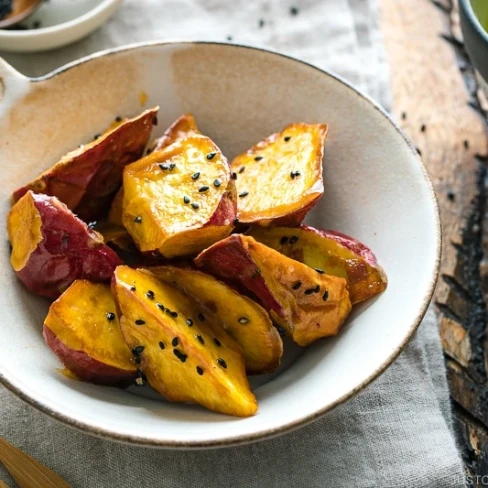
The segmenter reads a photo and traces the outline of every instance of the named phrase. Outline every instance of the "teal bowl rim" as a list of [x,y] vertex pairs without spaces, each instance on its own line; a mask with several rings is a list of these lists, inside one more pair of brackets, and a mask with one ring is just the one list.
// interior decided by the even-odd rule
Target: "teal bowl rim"
[[482,25],[480,20],[474,11],[471,0],[459,0],[460,7],[463,8],[470,22],[472,23],[476,30],[488,47],[488,33]]

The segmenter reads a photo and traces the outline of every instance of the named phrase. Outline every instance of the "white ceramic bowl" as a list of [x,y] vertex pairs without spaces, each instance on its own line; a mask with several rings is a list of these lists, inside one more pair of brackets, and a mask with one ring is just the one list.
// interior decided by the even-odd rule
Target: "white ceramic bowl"
[[181,113],[193,111],[202,131],[213,138],[229,158],[292,121],[327,122],[330,126],[324,165],[325,195],[306,221],[321,227],[338,229],[363,241],[374,250],[389,276],[389,288],[380,297],[356,308],[338,337],[318,342],[300,355],[292,348],[279,375],[261,378],[255,391],[260,405],[256,417],[238,419],[213,413],[196,406],[169,403],[136,388],[126,391],[69,380],[56,371],[61,363],[42,341],[41,328],[48,304],[40,298],[30,295],[17,281],[9,265],[9,249],[5,233],[1,243],[2,293],[0,297],[0,335],[3,339],[0,360],[0,379],[7,387],[30,404],[65,423],[95,435],[141,445],[169,447],[202,447],[227,445],[253,441],[290,430],[315,419],[351,397],[383,372],[395,359],[420,324],[436,283],[440,251],[440,232],[438,211],[432,186],[415,150],[381,108],[338,77],[291,58],[262,50],[234,45],[207,43],[154,43],[123,48],[90,56],[39,79],[26,79],[6,65],[0,67],[4,95],[0,102],[0,161],[3,181],[0,190],[0,222],[5,222],[10,192],[53,164],[62,154],[103,130],[117,115],[134,115],[144,107],[160,104],[158,135]]
[[20,24],[30,27],[39,24],[40,28],[30,28],[26,30],[0,30],[0,50],[16,52],[32,52],[43,51],[63,46],[74,42],[86,36],[106,22],[115,12],[124,0],[50,0],[41,5],[38,11]]

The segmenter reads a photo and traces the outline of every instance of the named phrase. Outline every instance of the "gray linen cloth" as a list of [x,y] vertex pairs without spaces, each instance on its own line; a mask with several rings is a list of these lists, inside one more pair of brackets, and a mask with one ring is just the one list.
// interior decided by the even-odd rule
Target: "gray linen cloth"
[[[349,402],[309,426],[271,440],[240,447],[202,451],[165,451],[126,446],[97,439],[72,430],[27,406],[4,389],[0,389],[1,406],[0,435],[59,473],[75,488],[110,487],[228,487],[236,488],[267,487],[444,488],[465,486],[461,462],[452,433],[449,402],[442,352],[434,314],[429,312],[413,341],[383,376]],[[42,54],[16,55],[0,53],[20,71],[32,76],[42,74],[78,57],[101,49],[144,40],[179,38],[225,41],[229,35],[235,42],[272,47],[341,74],[389,108],[388,70],[378,26],[377,6],[374,0],[297,0],[296,4],[283,0],[253,2],[246,0],[126,0],[121,10],[105,27],[80,43],[60,50]],[[0,478],[13,488],[14,482],[1,467]]]

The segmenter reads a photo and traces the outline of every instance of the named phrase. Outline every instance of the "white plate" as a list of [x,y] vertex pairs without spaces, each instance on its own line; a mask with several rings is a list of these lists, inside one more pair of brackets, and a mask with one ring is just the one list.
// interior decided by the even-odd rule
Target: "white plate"
[[255,389],[260,409],[255,417],[238,419],[216,414],[195,406],[167,403],[136,391],[100,387],[67,379],[55,371],[61,364],[43,342],[40,329],[48,306],[45,301],[26,292],[16,279],[9,265],[9,250],[6,235],[1,241],[0,337],[4,337],[0,359],[0,380],[12,391],[31,404],[63,422],[93,434],[134,444],[168,447],[211,447],[247,442],[278,434],[309,422],[348,399],[382,373],[398,355],[419,325],[433,292],[438,271],[440,251],[440,231],[438,211],[432,186],[415,149],[380,108],[339,78],[292,58],[262,50],[234,45],[189,42],[144,44],[91,56],[40,79],[29,80],[4,65],[0,69],[5,95],[0,101],[0,163],[3,171],[0,189],[0,222],[5,222],[11,192],[54,163],[65,152],[98,134],[118,115],[135,115],[144,107],[160,105],[159,124],[154,133],[159,135],[181,113],[192,111],[202,131],[215,139],[229,159],[255,142],[294,121],[327,122],[330,127],[324,162],[325,195],[306,221],[314,226],[338,229],[361,240],[375,251],[389,278],[388,290],[376,299],[357,307],[338,337],[321,341],[306,350],[294,363],[269,382]]
[[[48,2],[44,2],[38,10],[20,24],[29,28],[25,30],[0,30],[0,50],[16,52],[32,52],[43,51],[67,45],[83,38],[102,25],[112,16],[121,4],[123,0],[49,0]],[[39,28],[32,28],[38,24]]]

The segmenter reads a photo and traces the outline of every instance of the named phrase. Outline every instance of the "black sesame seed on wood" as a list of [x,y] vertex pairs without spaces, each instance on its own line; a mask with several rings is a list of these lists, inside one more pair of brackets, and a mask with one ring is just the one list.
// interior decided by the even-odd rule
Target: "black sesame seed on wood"
[[201,186],[198,191],[199,191],[200,193],[205,192],[210,188],[208,186],[204,185],[205,186]]
[[190,198],[188,196],[184,196],[184,197],[183,199],[185,204],[191,203],[190,202]]
[[158,165],[161,170],[169,170],[169,166],[168,164],[160,163]]
[[221,347],[221,342],[216,338],[214,338],[214,343],[219,347]]
[[142,223],[142,218],[141,216],[137,216],[134,218],[134,222],[137,223]]
[[227,364],[225,360],[221,358],[218,358],[217,361],[218,364],[225,369],[227,369]]
[[195,181],[199,178],[200,174],[200,172],[197,172],[193,174],[191,178]]
[[196,210],[201,206],[198,203],[194,202],[192,203],[191,204],[192,208]]
[[214,152],[211,152],[206,155],[206,159],[208,160],[212,160],[215,156],[218,153]]
[[231,179],[236,180],[237,178],[237,174],[236,172],[232,172],[231,175]]
[[164,342],[160,341],[159,344],[160,349],[164,350],[165,348]]
[[144,325],[146,322],[142,319],[137,319],[135,322],[136,325]]
[[304,293],[306,295],[310,295],[314,293],[315,293],[315,286],[314,288],[310,288],[305,290]]
[[141,345],[134,347],[132,350],[133,355],[137,356],[138,355],[139,355],[144,351],[145,347]]
[[239,174],[243,173],[245,170],[246,169],[245,166],[242,166],[239,170]]
[[298,241],[298,237],[296,236],[292,236],[289,241],[290,244],[294,244]]
[[283,245],[287,244],[288,240],[288,237],[287,236],[283,236],[280,240],[280,244]]
[[106,314],[106,318],[110,321],[111,321],[115,320],[116,316],[113,312],[107,312]]
[[300,281],[298,281],[292,286],[293,290],[297,290],[302,286],[302,282]]
[[263,158],[263,156],[255,156],[254,159],[256,161],[261,161]]
[[322,269],[318,268],[314,268],[315,271],[320,274],[325,274],[325,271]]
[[196,369],[197,372],[200,376],[204,374],[204,370],[199,366],[197,366]]
[[245,316],[241,317],[238,320],[239,323],[245,325],[243,324],[248,324],[249,322],[249,318]]
[[216,188],[220,187],[221,185],[221,181],[219,179],[215,179],[213,183]]
[[198,341],[203,345],[205,344],[204,338],[199,334],[198,334],[195,336]]
[[179,341],[178,337],[174,337],[176,338],[173,338],[172,342],[172,346],[176,347],[177,345],[178,347]]
[[291,139],[291,136],[286,136],[285,138],[284,136],[284,141],[287,142]]
[[246,197],[249,193],[250,192],[245,191],[243,193],[242,191],[239,195],[240,198]]
[[174,349],[173,352],[176,357],[182,362],[184,363],[186,360],[188,356],[177,349]]
[[323,301],[327,301],[329,296],[329,292],[326,290],[325,290],[323,295],[322,297]]
[[186,323],[189,327],[193,326],[193,320],[190,318],[189,317],[186,321]]
[[204,320],[205,322],[205,316],[201,313],[198,314],[198,319],[203,322]]
[[162,311],[166,310],[165,309],[164,305],[160,303],[156,303],[156,306]]
[[152,300],[154,300],[154,292],[152,290],[148,290],[148,292],[146,294],[147,298],[148,298]]

